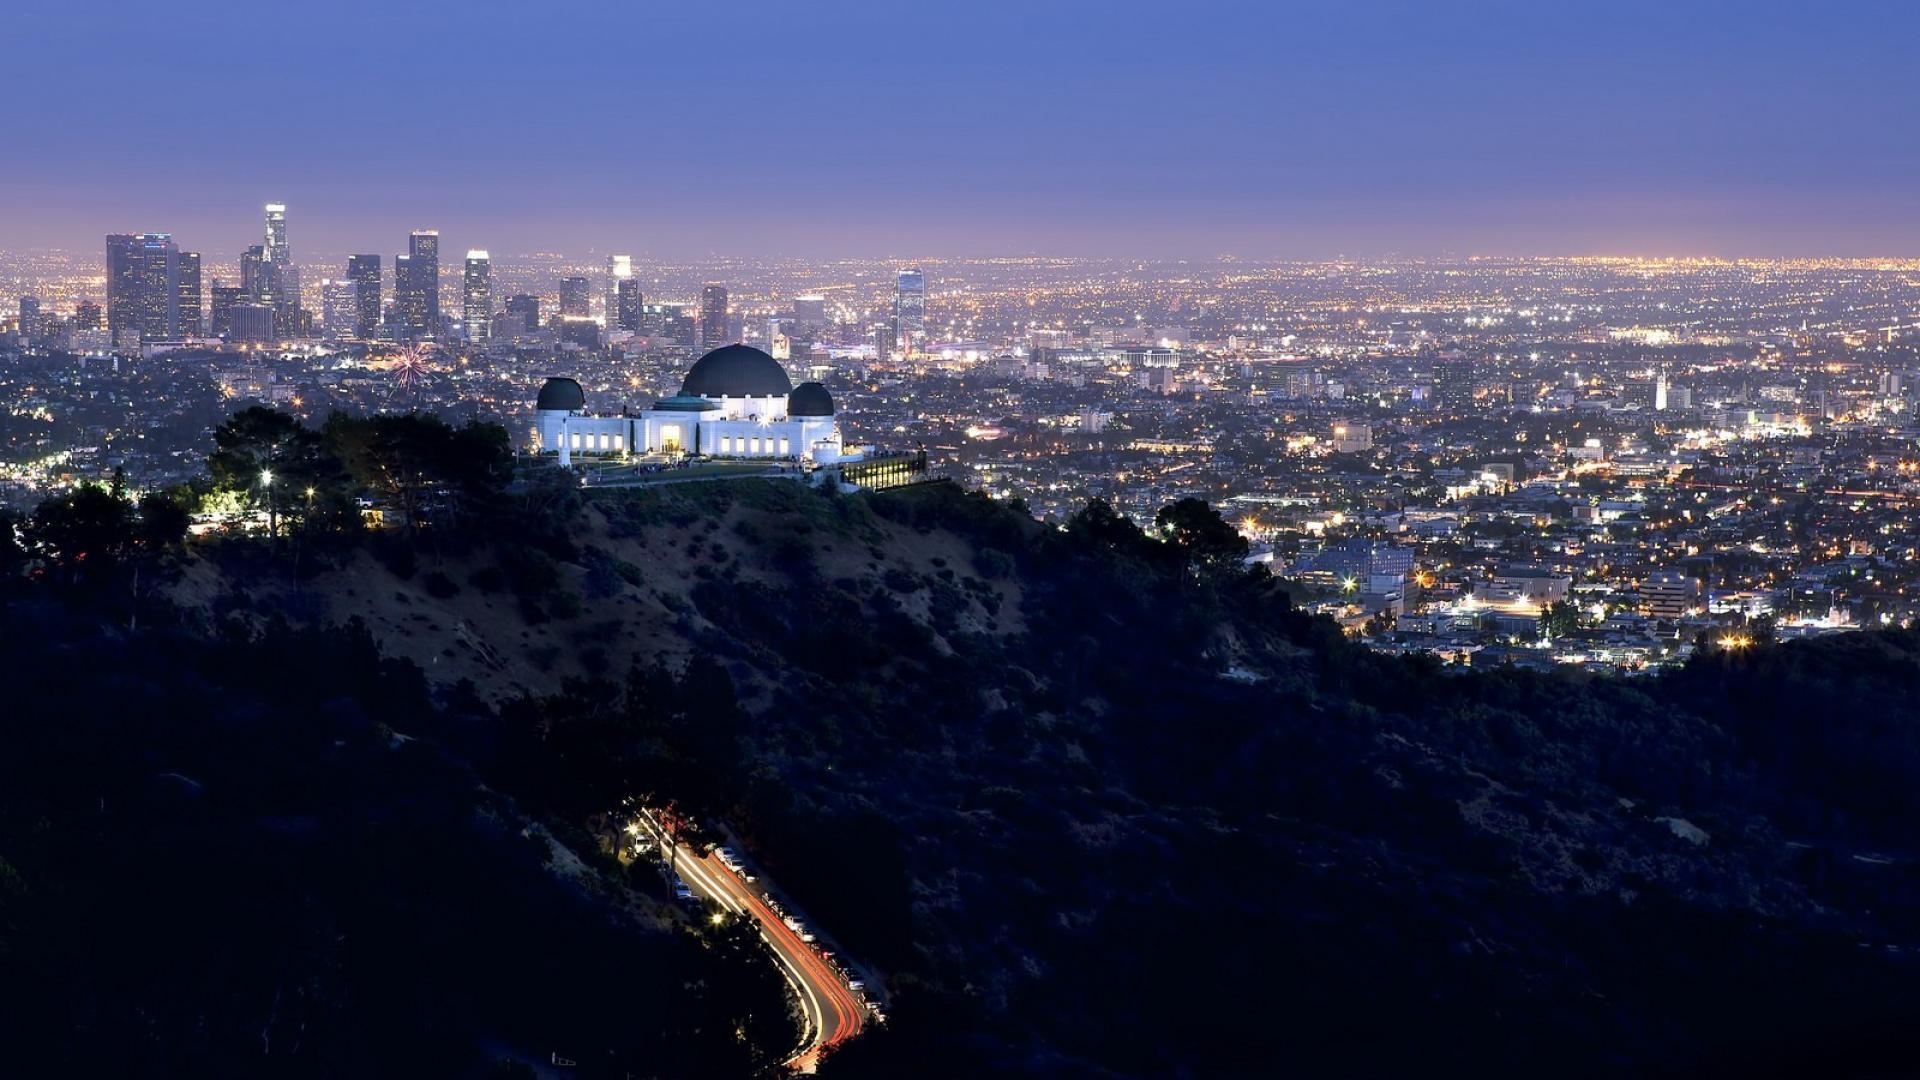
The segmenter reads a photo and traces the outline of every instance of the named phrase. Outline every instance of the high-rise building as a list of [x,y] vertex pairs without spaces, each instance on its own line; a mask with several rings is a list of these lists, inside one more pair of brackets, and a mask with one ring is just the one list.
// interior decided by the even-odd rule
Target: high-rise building
[[426,267],[409,254],[395,255],[394,264],[395,285],[393,321],[400,337],[412,339],[429,336],[427,286],[424,280]]
[[181,252],[178,256],[178,266],[176,290],[177,302],[177,334],[179,338],[198,338],[204,333],[204,318],[200,253],[194,252]]
[[1470,411],[1473,405],[1476,384],[1474,368],[1471,361],[1463,357],[1454,356],[1441,358],[1434,366],[1434,380],[1436,404],[1441,410],[1456,413]]
[[338,339],[358,336],[361,317],[358,288],[358,283],[347,279],[329,279],[322,282],[322,303],[324,326],[326,337]]
[[619,317],[619,296],[622,283],[632,281],[632,264],[630,255],[610,255],[607,260],[603,300],[603,325],[610,330],[622,326]]
[[347,277],[355,286],[358,311],[355,335],[364,340],[369,340],[377,336],[381,321],[381,267],[380,256],[376,254],[350,255],[347,266]]
[[438,333],[440,321],[439,290],[438,233],[433,230],[414,230],[410,237],[409,254],[395,258],[395,303],[400,325],[409,338],[432,337]]
[[591,318],[582,316],[563,316],[560,322],[560,339],[565,342],[589,349],[599,348],[601,326]]
[[147,234],[109,234],[106,239],[107,284],[108,294],[107,314],[110,336],[117,347],[128,348],[143,342],[173,340],[179,336],[180,262],[178,249],[168,233]]
[[925,280],[923,272],[916,268],[904,268],[897,273],[894,303],[894,319],[897,347],[902,354],[917,353],[925,343],[926,331],[925,304]]
[[270,203],[265,205],[265,236],[262,251],[266,262],[283,265],[292,263],[287,235],[286,208],[284,204]]
[[275,288],[273,299],[279,336],[283,338],[304,336],[309,319],[301,306],[301,284],[299,266],[289,263],[274,263],[269,265],[274,280]]
[[615,301],[618,327],[638,334],[642,328],[643,297],[640,280],[629,277],[619,281],[616,291]]
[[490,319],[491,311],[490,255],[486,250],[472,249],[467,252],[464,271],[462,320],[467,338],[471,341],[482,341],[490,337],[491,327]]
[[527,332],[535,331],[540,328],[539,301],[537,295],[517,294],[508,298],[504,307],[508,314],[519,316],[521,320],[520,329]]
[[663,305],[659,320],[659,332],[669,341],[688,349],[698,348],[699,340],[696,319],[682,305]]
[[37,297],[23,296],[19,298],[19,329],[23,334],[30,333],[39,318],[41,310],[41,304]]
[[1678,571],[1655,571],[1643,579],[1639,587],[1640,607],[1644,614],[1657,620],[1678,620],[1699,608],[1699,582]]
[[91,300],[82,300],[76,306],[73,321],[73,329],[90,331],[100,329],[102,324],[102,308],[98,303]]
[[240,259],[241,286],[253,299],[270,299],[273,293],[273,286],[270,269],[265,259],[263,245],[253,245],[243,250]]
[[711,350],[731,343],[732,337],[729,322],[729,297],[727,288],[722,285],[710,284],[703,287],[701,294],[699,334],[701,349]]
[[233,305],[229,312],[230,328],[226,340],[243,343],[264,343],[276,340],[275,311],[271,304],[255,300],[243,299]]
[[814,295],[798,296],[793,299],[793,322],[802,328],[819,329],[826,325],[826,302],[823,296]]
[[287,231],[286,208],[283,203],[265,204],[263,243],[249,247],[242,255],[242,283],[255,299],[272,304],[275,308],[278,334],[283,338],[296,336],[301,326],[299,274],[292,262]]
[[223,286],[216,279],[211,286],[211,308],[210,333],[216,337],[231,339],[233,332],[232,313],[234,306],[250,297],[247,290],[241,286]]
[[563,278],[560,287],[560,313],[563,318],[589,318],[591,289],[588,278],[577,276]]

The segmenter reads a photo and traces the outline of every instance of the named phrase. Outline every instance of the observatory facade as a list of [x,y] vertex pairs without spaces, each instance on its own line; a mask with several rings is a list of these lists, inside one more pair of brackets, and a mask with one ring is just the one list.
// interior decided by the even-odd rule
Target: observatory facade
[[552,377],[541,387],[536,404],[535,440],[539,451],[598,456],[628,453],[679,452],[715,457],[805,460],[827,464],[844,458],[831,394],[815,381],[795,386],[776,359],[757,349],[735,343],[706,353],[689,370],[678,393],[636,413],[605,415],[588,412],[583,388],[572,378]]

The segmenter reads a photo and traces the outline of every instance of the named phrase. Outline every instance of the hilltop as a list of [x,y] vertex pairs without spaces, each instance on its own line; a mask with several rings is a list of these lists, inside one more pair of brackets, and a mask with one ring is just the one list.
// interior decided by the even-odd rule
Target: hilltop
[[[1002,575],[989,582],[970,570],[974,549],[965,536],[927,533],[876,515],[855,498],[838,507],[785,479],[680,484],[579,494],[552,488],[526,497],[526,505],[496,519],[504,531],[483,528],[446,536],[424,530],[418,538],[372,537],[364,544],[317,553],[296,572],[273,564],[251,540],[198,547],[166,592],[171,601],[212,621],[234,615],[256,623],[278,616],[295,625],[323,625],[359,617],[391,655],[413,661],[440,687],[468,680],[494,704],[553,689],[569,678],[623,675],[636,660],[682,667],[716,625],[711,607],[721,592],[773,594],[802,580],[820,583],[824,595],[857,594],[913,582],[897,591],[903,617],[937,628],[929,647],[951,653],[940,631],[1007,638],[1024,628],[1018,584]],[[767,612],[789,631],[811,602],[804,600]],[[750,689],[761,701],[773,688],[762,680]]]

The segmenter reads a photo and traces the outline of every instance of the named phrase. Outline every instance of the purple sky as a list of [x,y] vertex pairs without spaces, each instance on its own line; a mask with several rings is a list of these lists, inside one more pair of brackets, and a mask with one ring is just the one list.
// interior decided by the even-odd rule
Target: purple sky
[[94,247],[106,231],[161,229],[224,259],[256,238],[260,203],[289,202],[296,251],[399,251],[410,226],[439,227],[449,251],[632,251],[656,256],[1051,253],[1308,258],[1331,255],[1589,253],[1919,255],[1920,79],[1909,55],[1920,32],[1920,6],[1884,2],[1320,3],[1105,0],[680,3],[234,3],[230,2],[41,4],[8,13],[7,81],[15,91],[0,157],[0,247]]

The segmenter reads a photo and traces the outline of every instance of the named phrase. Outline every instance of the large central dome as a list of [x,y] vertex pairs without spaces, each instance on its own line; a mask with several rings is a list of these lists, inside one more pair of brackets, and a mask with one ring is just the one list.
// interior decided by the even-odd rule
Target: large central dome
[[578,411],[584,409],[585,401],[583,389],[575,379],[564,377],[550,377],[545,382],[537,394],[536,409],[543,411]]
[[707,398],[761,398],[784,397],[792,391],[791,380],[779,362],[763,351],[740,344],[732,344],[709,352],[696,362],[686,376],[680,395]]

